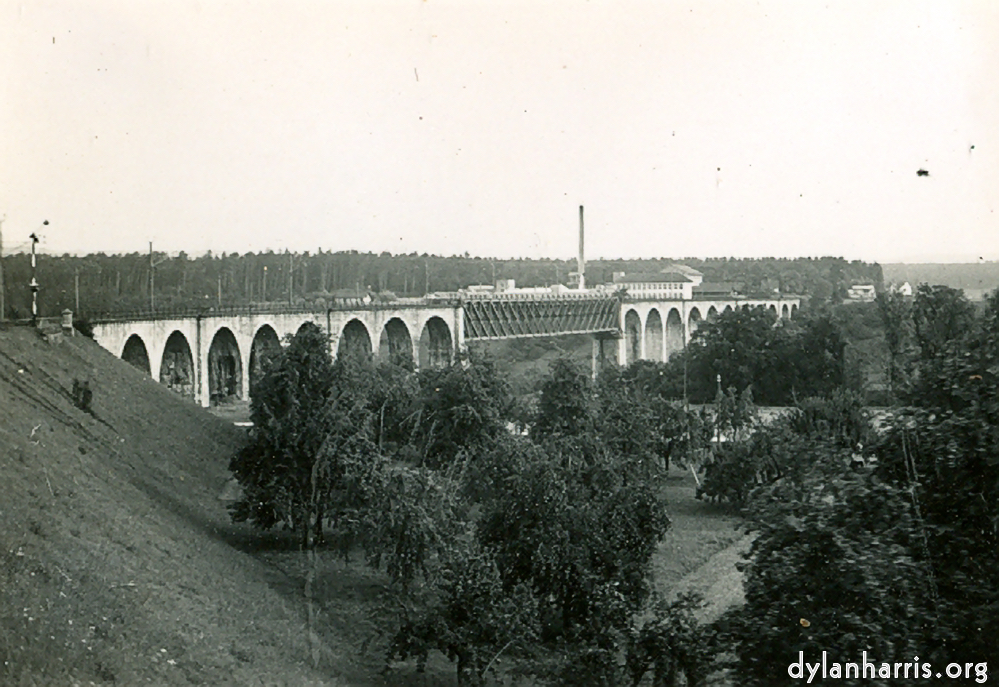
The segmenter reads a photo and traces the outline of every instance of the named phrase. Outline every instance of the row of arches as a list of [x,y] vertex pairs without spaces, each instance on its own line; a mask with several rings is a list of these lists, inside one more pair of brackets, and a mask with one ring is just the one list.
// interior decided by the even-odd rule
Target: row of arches
[[[225,325],[216,331],[209,346],[206,362],[209,400],[214,405],[232,398],[245,398],[247,392],[251,395],[264,370],[268,355],[281,348],[280,337],[270,324],[259,325],[254,334],[249,352],[247,382],[250,389],[244,389],[243,358],[235,334]],[[391,318],[383,328],[378,341],[377,356],[380,360],[407,367],[434,368],[448,366],[452,362],[453,342],[450,329],[442,318],[434,316],[427,321],[420,336],[418,350],[414,345],[408,326],[399,318]],[[176,329],[167,337],[159,369],[159,382],[183,395],[194,398],[198,395],[198,377],[191,345],[186,336]],[[368,329],[362,321],[354,318],[345,325],[339,338],[336,356],[340,358],[371,359],[375,354]],[[121,352],[121,358],[147,374],[153,374],[146,342],[134,332],[126,341]],[[317,324],[306,322],[299,329]]]
[[[628,310],[624,317],[625,361],[628,365],[640,359],[645,359],[663,362],[668,361],[672,355],[683,349],[687,340],[692,336],[703,319],[711,320],[718,315],[718,309],[712,304],[703,317],[699,307],[695,306],[691,308],[687,316],[686,329],[679,309],[671,307],[664,322],[658,308],[653,308],[648,311],[643,327],[642,318],[634,308]],[[780,308],[779,318],[789,319],[797,309],[797,305],[784,303]],[[771,304],[767,307],[774,315],[778,315],[777,304]],[[733,305],[727,304],[722,312],[729,312],[733,310]]]

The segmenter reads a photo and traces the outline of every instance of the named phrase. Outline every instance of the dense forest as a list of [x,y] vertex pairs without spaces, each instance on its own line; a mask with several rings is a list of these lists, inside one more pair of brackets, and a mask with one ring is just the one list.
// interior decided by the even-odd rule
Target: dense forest
[[[322,306],[331,297],[361,291],[393,296],[421,296],[429,292],[452,291],[474,284],[490,284],[503,277],[526,287],[566,283],[575,266],[575,260],[541,259],[500,259],[458,256],[376,254],[352,252],[211,254],[195,257],[182,253],[173,257],[164,253],[72,256],[39,255],[37,269],[39,313],[51,317],[66,308],[87,315],[154,308],[162,309],[241,305],[267,302]],[[844,298],[848,287],[856,283],[883,284],[880,265],[829,257],[788,259],[683,258],[677,261],[704,272],[705,282],[734,282],[748,295],[779,292],[804,295],[819,301]],[[30,316],[31,256],[21,253],[2,258],[6,317],[15,319]],[[593,260],[587,264],[587,280],[590,285],[612,281],[613,272],[647,272],[663,270],[674,260],[664,258],[636,260]]]

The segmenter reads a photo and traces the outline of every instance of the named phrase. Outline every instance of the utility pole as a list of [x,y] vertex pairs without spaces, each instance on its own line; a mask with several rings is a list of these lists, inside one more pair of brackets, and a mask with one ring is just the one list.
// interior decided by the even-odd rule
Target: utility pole
[[218,306],[221,307],[222,303],[222,285],[221,272],[218,276],[217,289],[218,302]]
[[79,314],[80,310],[79,285],[79,268],[74,269],[74,277],[75,299],[75,313]]
[[[36,250],[36,245],[39,241],[37,233],[33,233],[29,236],[32,242],[31,247],[31,259],[32,277],[29,285],[32,295],[32,325],[37,327],[37,294],[39,287],[36,277],[37,273]],[[48,220],[44,220],[43,226],[48,224]]]
[[267,275],[268,269],[266,265],[264,265],[263,270],[262,296],[262,302],[267,303]]
[[164,258],[158,261],[154,261],[153,244],[151,240],[149,243],[149,294],[150,310],[155,311],[155,301],[154,297],[155,283],[155,267],[160,264],[166,261],[169,258]]
[[585,264],[584,241],[584,205],[579,205],[579,239],[577,263],[578,281],[578,290],[582,291],[586,289],[585,280]]

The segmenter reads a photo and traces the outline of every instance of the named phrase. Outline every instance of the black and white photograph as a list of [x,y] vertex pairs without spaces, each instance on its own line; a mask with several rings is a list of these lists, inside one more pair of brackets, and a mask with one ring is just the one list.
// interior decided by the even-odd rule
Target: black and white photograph
[[999,680],[999,157],[999,2],[977,0],[0,0],[0,686],[621,687],[766,687],[772,685],[977,685]]

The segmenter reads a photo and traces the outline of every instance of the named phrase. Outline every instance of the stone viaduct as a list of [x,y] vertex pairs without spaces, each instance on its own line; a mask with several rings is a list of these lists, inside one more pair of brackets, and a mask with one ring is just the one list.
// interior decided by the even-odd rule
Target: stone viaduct
[[754,299],[737,297],[691,300],[616,297],[605,293],[575,292],[558,294],[507,294],[478,297],[467,294],[449,294],[387,302],[353,303],[319,310],[276,307],[211,308],[199,311],[139,313],[94,319],[94,339],[104,348],[141,369],[156,380],[206,406],[231,398],[248,398],[261,372],[261,359],[309,322],[323,330],[329,338],[331,351],[338,356],[352,355],[371,356],[420,368],[444,366],[454,361],[469,341],[576,334],[592,335],[594,373],[602,364],[627,364],[639,359],[665,361],[688,343],[699,322],[729,309],[763,306],[783,318],[793,317],[801,301],[797,298]]

